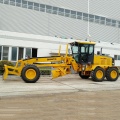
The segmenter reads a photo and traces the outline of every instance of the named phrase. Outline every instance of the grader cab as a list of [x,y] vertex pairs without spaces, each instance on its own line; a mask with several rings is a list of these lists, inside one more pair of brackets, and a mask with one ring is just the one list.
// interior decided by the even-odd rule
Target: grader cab
[[[62,56],[60,54],[60,49],[58,55],[59,56],[41,57],[25,59],[17,61],[16,66],[14,67],[5,65],[4,67],[5,71],[3,75],[3,79],[5,80],[9,74],[11,74],[21,76],[21,77],[25,82],[30,83],[34,83],[39,80],[40,76],[40,68],[43,67],[50,67],[55,68],[51,71],[52,73],[52,77],[55,78],[66,75],[71,73],[71,68],[72,66],[73,70],[77,72],[81,78],[86,79],[90,77],[91,77],[93,81],[99,82],[103,81],[106,76],[107,81],[108,80],[111,81],[115,81],[117,80],[119,75],[117,67],[113,66],[112,59],[111,57],[103,56],[94,54],[94,48],[95,44],[94,42],[82,41],[84,42],[80,41],[78,42],[74,42],[67,44],[66,49],[66,54]],[[68,54],[68,45],[72,46],[71,47],[72,54]]]

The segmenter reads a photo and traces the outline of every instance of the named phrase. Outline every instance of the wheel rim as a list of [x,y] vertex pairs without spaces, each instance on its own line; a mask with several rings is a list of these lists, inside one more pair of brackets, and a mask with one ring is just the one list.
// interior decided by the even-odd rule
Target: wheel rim
[[99,79],[102,79],[103,77],[103,72],[100,70],[99,69],[96,73],[96,77]]
[[36,71],[33,69],[28,69],[25,74],[26,76],[26,78],[30,79],[30,80],[35,78],[36,76]]
[[117,72],[115,70],[111,71],[111,75],[110,73],[111,77],[111,78],[115,79],[117,76]]

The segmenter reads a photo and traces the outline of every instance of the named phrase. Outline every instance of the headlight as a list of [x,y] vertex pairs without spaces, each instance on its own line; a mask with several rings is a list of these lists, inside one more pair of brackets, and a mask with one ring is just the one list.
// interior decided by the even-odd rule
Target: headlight
[[83,65],[82,67],[82,71],[85,71],[86,67],[86,65]]

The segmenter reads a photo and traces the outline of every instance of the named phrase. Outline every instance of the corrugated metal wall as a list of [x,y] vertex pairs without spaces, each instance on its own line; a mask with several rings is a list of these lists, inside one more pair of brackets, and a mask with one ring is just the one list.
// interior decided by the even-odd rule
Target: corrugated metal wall
[[[44,35],[55,36],[61,36],[69,38],[72,37],[78,39],[86,39],[87,37],[87,30],[88,22],[86,21],[75,19],[57,15],[47,13],[18,7],[8,5],[0,4],[0,30],[8,31],[12,31],[24,33],[28,33]],[[120,10],[120,1],[118,0],[90,0],[90,13],[92,14],[99,15],[114,19],[119,20]],[[93,39],[96,41],[116,42],[120,43],[120,28],[108,26],[103,25],[94,23],[90,23],[90,31],[91,39]],[[78,11],[85,12],[87,13],[88,9],[86,8],[88,7],[87,0],[32,0],[30,1],[42,3],[59,7]]]

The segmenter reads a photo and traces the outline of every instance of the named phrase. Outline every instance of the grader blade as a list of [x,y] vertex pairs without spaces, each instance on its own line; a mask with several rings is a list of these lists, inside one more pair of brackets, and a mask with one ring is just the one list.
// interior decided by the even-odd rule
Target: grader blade
[[67,75],[65,74],[70,74],[70,68],[69,67],[65,67],[65,68],[60,67],[54,70],[52,70],[52,79],[62,76]]
[[52,73],[52,79],[56,78],[60,76],[61,76],[60,70],[53,70],[51,71]]
[[4,69],[3,80],[6,80],[8,76],[8,70],[7,65],[4,65]]

